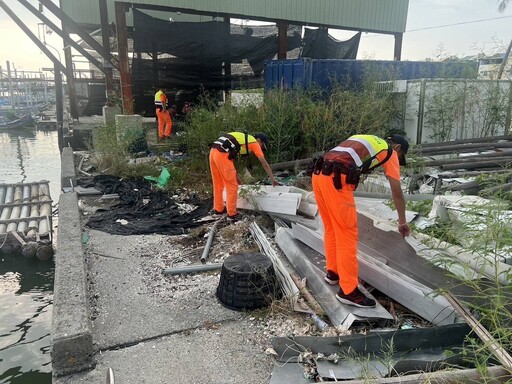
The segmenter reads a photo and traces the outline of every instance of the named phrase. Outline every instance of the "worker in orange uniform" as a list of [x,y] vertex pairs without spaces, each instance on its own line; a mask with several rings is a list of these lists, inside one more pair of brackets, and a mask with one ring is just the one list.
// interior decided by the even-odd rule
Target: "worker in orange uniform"
[[[256,156],[272,182],[273,186],[280,185],[274,177],[270,166],[264,156],[268,143],[268,138],[265,134],[259,133],[253,136],[243,132],[231,132],[221,136],[212,144],[209,156],[210,166],[213,184],[213,213],[217,215],[223,214],[227,211],[227,222],[233,222],[237,221],[237,209],[238,187],[241,181],[236,171],[233,160],[239,155],[249,155],[250,151]],[[226,189],[226,207],[224,206],[223,195],[223,189]]]
[[154,101],[156,109],[156,114],[158,121],[158,138],[160,139],[169,138],[172,132],[172,121],[170,112],[167,109],[168,100],[164,89],[159,89],[155,94]]
[[313,170],[312,181],[313,189],[320,215],[324,225],[324,248],[326,259],[326,272],[325,281],[329,284],[334,285],[339,284],[340,289],[336,295],[337,300],[345,304],[360,307],[374,307],[376,303],[373,299],[366,297],[358,288],[358,266],[357,255],[358,233],[357,215],[353,191],[357,188],[360,176],[369,173],[377,167],[382,166],[385,174],[388,179],[392,194],[392,198],[398,214],[398,231],[404,237],[410,235],[410,229],[406,221],[405,212],[406,205],[400,182],[400,165],[406,165],[405,156],[409,146],[404,137],[396,134],[384,139],[371,135],[353,135],[317,159]]

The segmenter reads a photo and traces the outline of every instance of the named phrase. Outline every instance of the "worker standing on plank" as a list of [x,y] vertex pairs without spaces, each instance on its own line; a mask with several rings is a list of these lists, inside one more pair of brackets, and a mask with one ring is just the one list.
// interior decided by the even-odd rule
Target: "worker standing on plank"
[[158,121],[158,138],[160,139],[169,138],[171,134],[172,130],[172,121],[170,112],[167,109],[168,100],[165,93],[165,89],[161,88],[155,93],[154,100],[155,105],[156,109],[156,114]]
[[[238,185],[242,183],[238,175],[233,160],[239,155],[248,155],[251,151],[257,157],[271,181],[273,186],[279,185],[273,174],[271,169],[264,156],[264,151],[266,151],[268,144],[268,138],[265,134],[259,133],[253,136],[243,132],[231,132],[220,137],[211,145],[209,157],[213,186],[213,213],[217,215],[223,214],[227,211],[227,222],[235,222],[237,219],[237,209]],[[223,195],[223,189],[226,189],[226,207],[224,206]]]
[[358,233],[357,215],[353,190],[357,188],[361,174],[368,174],[378,166],[382,166],[390,185],[393,201],[398,214],[398,231],[404,237],[410,235],[410,229],[406,221],[405,212],[406,205],[400,182],[400,165],[406,165],[405,155],[409,146],[404,137],[396,134],[384,139],[371,135],[355,135],[350,137],[317,159],[313,167],[312,184],[319,212],[324,225],[324,245],[326,260],[326,272],[325,281],[332,285],[339,284],[340,289],[335,297],[342,303],[359,307],[375,307],[375,301],[365,296],[358,288],[358,266],[357,255]]

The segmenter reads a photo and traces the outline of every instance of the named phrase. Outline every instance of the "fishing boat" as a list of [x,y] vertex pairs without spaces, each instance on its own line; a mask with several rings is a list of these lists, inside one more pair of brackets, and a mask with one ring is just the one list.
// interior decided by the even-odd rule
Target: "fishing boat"
[[35,121],[31,114],[27,114],[23,116],[13,120],[7,121],[9,120],[3,120],[5,121],[0,120],[0,130],[11,129],[22,127],[31,127],[33,126]]

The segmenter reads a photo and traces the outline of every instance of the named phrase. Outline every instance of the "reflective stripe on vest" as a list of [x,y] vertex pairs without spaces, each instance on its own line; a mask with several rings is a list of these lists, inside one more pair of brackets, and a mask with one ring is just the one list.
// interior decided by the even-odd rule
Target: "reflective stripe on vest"
[[389,149],[389,145],[385,139],[372,135],[354,135],[349,138],[325,154],[324,158],[327,160],[339,162],[347,166],[354,165],[363,172],[373,168],[381,164],[379,160],[376,158],[380,153]]
[[236,153],[239,153],[240,149],[240,145],[235,137],[231,134],[227,134],[225,135],[220,137],[213,143],[214,147],[220,150],[225,152],[236,151]]

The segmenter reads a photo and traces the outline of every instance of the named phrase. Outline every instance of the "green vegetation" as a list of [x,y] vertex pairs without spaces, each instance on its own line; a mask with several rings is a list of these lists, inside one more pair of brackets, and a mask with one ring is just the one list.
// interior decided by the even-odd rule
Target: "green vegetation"
[[[241,131],[266,133],[270,139],[270,146],[266,157],[270,163],[306,158],[330,148],[354,133],[385,135],[391,130],[400,132],[403,100],[403,95],[380,92],[370,85],[359,91],[336,86],[326,95],[319,89],[291,92],[275,90],[265,93],[262,104],[258,106],[248,104],[236,107],[228,103],[220,108],[214,99],[204,98],[194,109],[180,130],[180,136],[174,139],[180,147],[186,148],[187,157],[179,162],[171,162],[164,158],[154,163],[130,164],[128,160],[133,144],[140,136],[140,130],[136,129],[118,140],[113,127],[106,126],[96,130],[94,138],[94,155],[99,169],[123,177],[158,176],[162,166],[167,166],[171,175],[169,189],[184,187],[200,192],[209,192],[211,188],[208,164],[209,144],[216,140],[222,132]],[[512,277],[500,274],[499,264],[512,248],[512,231],[505,211],[510,205],[510,193],[504,193],[505,204],[490,204],[486,207],[465,210],[456,228],[449,222],[440,222],[423,232],[448,246],[429,245],[439,252],[438,262],[465,266],[454,258],[449,246],[459,246],[480,258],[482,267],[489,267],[496,272],[494,276],[487,276],[488,283],[468,279],[460,282],[472,288],[476,296],[463,303],[471,308],[491,334],[505,350],[512,353],[512,293],[509,285],[503,285],[502,281]],[[506,115],[505,96],[498,87],[485,99],[462,97],[460,87],[448,83],[429,94],[431,107],[425,116],[425,123],[432,128],[435,140],[444,141],[454,136],[458,137],[461,128],[455,125],[465,107],[464,124],[472,129],[475,135],[486,136],[496,134],[495,127],[502,126]],[[466,356],[482,371],[495,360],[485,345],[477,339],[471,339],[472,344]],[[425,215],[431,210],[430,202],[409,202],[407,207]],[[480,183],[492,185],[509,181],[509,175],[499,176],[481,177]],[[421,161],[412,161],[412,171],[421,172]],[[245,167],[245,161],[237,161],[239,167]],[[256,172],[253,176],[264,177],[264,173]],[[394,347],[391,343],[387,348],[391,353]]]

